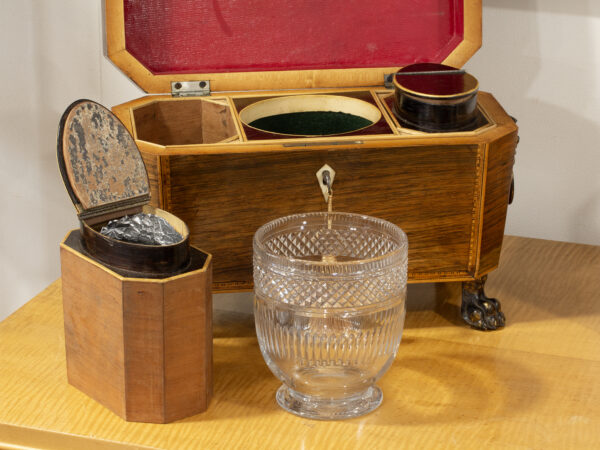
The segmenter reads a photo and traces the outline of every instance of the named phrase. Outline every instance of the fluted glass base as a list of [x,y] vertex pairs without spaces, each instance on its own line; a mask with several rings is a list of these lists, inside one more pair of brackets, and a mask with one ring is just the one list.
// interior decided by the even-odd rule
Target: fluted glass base
[[358,394],[352,396],[333,399],[324,398],[302,394],[291,389],[287,385],[283,385],[277,390],[276,399],[279,405],[287,411],[302,417],[321,420],[331,420],[352,418],[364,415],[374,410],[381,404],[383,397],[381,389],[377,386],[373,386]]

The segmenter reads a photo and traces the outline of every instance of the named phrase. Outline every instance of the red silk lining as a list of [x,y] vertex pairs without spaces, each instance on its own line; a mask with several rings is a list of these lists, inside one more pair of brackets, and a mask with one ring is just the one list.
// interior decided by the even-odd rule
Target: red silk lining
[[339,68],[398,67],[417,62],[442,62],[463,39],[463,0],[388,0],[375,2],[364,0],[289,1],[265,0],[124,0],[126,49],[154,74],[208,73],[282,70],[331,69]]

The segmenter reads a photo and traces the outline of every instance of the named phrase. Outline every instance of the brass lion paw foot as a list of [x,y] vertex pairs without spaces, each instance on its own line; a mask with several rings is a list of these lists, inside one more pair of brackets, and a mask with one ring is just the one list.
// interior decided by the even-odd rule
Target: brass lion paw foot
[[465,322],[475,328],[482,330],[493,330],[505,326],[505,317],[501,310],[500,302],[496,299],[487,297],[484,292],[484,286],[487,276],[480,278],[473,281],[463,282],[462,289],[462,298],[461,313]]

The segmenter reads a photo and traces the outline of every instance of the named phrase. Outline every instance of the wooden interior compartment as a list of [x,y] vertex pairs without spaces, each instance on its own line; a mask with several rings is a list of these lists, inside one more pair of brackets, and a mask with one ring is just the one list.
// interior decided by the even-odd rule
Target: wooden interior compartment
[[347,96],[331,95],[309,94],[305,95],[283,96],[257,102],[244,108],[239,114],[239,118],[244,125],[266,132],[304,137],[340,135],[364,129],[376,123],[381,119],[382,113],[377,106],[367,102]]
[[[336,136],[362,136],[393,135],[394,133],[383,111],[378,121],[367,127],[359,129],[355,131],[343,133]],[[364,101],[376,107],[381,111],[381,107],[379,103],[375,98],[374,93],[369,90],[327,90],[314,91],[313,95],[330,95],[343,96]],[[276,139],[295,140],[304,138],[302,136],[286,135],[263,131],[249,126],[240,120],[240,124],[248,141],[255,141]],[[245,108],[258,102],[284,96],[299,95],[306,95],[306,91],[298,91],[300,92],[283,94],[281,93],[258,96],[248,96],[232,97],[231,99],[238,115]]]
[[237,135],[235,120],[225,99],[196,99],[176,99],[156,100],[133,109],[132,114],[134,134],[136,139],[162,145],[188,145],[216,143],[229,140]]

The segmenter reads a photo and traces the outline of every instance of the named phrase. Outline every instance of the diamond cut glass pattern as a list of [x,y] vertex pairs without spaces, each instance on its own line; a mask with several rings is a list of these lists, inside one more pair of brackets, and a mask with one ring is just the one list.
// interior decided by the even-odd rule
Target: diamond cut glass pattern
[[262,354],[271,370],[284,384],[277,393],[278,403],[285,409],[301,416],[322,419],[345,418],[363,414],[377,407],[381,401],[381,391],[374,384],[391,365],[398,349],[404,324],[407,269],[407,242],[405,234],[393,224],[372,217],[343,213],[306,213],[278,219],[259,228],[254,239],[254,271],[256,328]]

